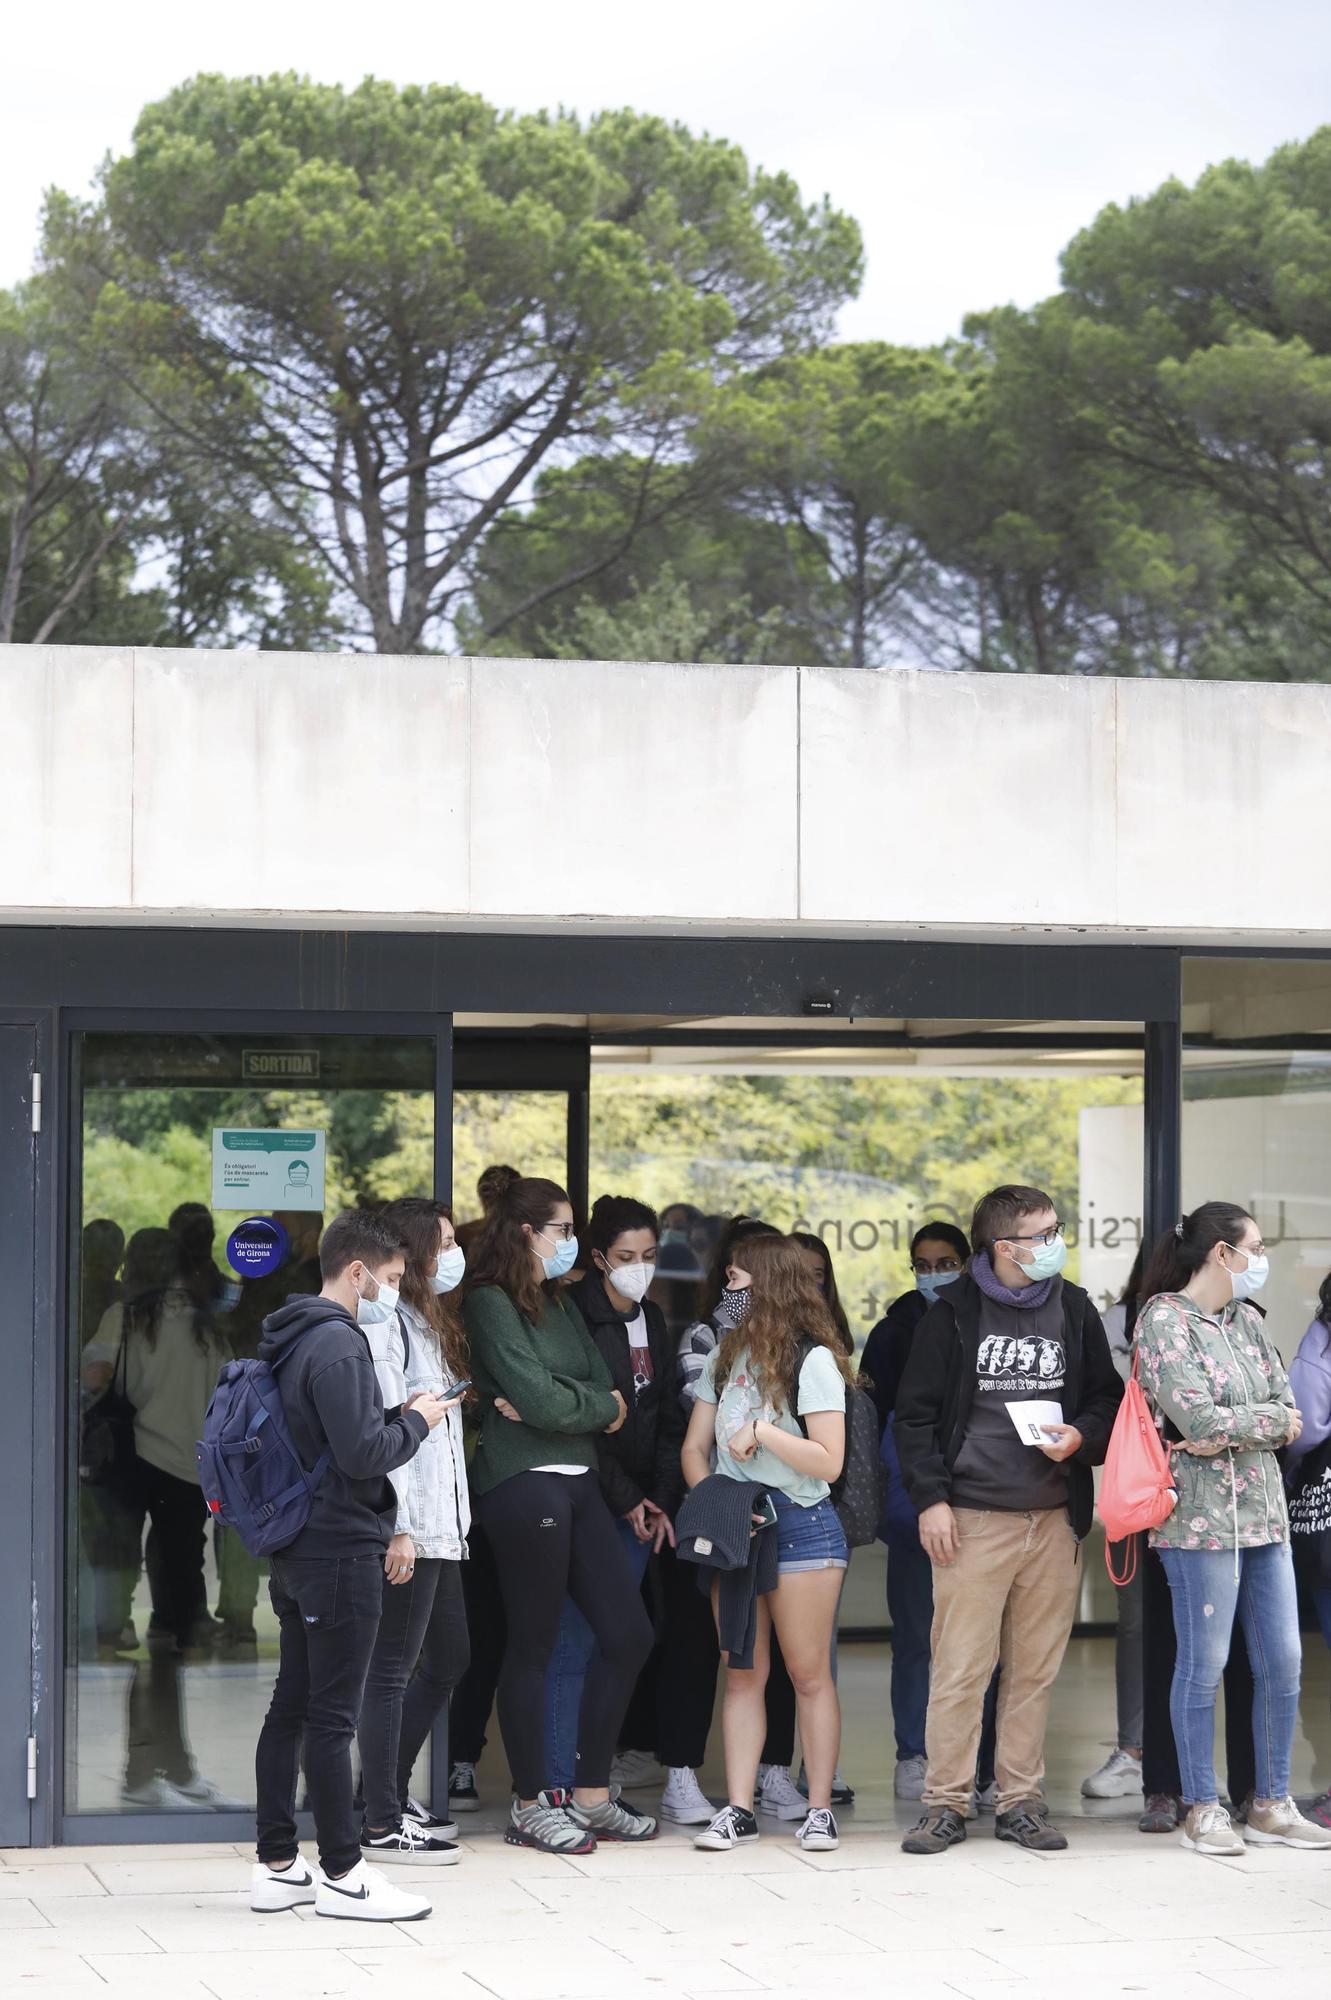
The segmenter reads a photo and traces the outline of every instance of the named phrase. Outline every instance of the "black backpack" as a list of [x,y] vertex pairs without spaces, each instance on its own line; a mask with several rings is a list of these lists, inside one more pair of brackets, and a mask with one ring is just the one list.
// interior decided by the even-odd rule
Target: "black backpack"
[[[880,1434],[877,1410],[869,1391],[857,1384],[847,1389],[845,1457],[842,1472],[831,1488],[831,1495],[850,1549],[871,1544],[876,1538],[885,1494],[886,1470],[880,1458]],[[794,1383],[787,1403],[803,1434],[808,1437],[807,1425],[796,1413],[799,1374],[810,1352],[821,1343],[804,1336],[797,1351]]]

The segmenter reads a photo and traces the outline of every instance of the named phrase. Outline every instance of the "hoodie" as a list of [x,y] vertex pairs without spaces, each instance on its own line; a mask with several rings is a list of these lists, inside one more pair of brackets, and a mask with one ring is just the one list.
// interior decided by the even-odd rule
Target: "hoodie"
[[425,1419],[413,1410],[385,1411],[367,1338],[347,1311],[325,1296],[295,1295],[263,1322],[258,1356],[270,1363],[295,1340],[301,1344],[277,1373],[277,1382],[293,1445],[304,1466],[311,1468],[326,1447],[332,1452],[328,1470],[314,1494],[308,1521],[294,1541],[281,1551],[283,1559],[328,1559],[382,1553],[394,1532],[398,1502],[389,1474],[412,1459],[429,1432]]

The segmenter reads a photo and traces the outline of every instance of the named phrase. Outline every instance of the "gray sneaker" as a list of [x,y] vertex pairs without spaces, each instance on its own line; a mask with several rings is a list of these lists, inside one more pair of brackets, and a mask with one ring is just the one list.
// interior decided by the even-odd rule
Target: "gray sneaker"
[[912,1756],[897,1761],[894,1776],[894,1793],[897,1798],[916,1801],[922,1798],[927,1775],[927,1760],[922,1756]]
[[1181,1837],[1183,1846],[1204,1855],[1222,1857],[1244,1854],[1244,1841],[1232,1825],[1229,1813],[1219,1803],[1192,1807],[1187,1814]]
[[597,1841],[640,1842],[654,1839],[659,1831],[656,1819],[629,1806],[614,1797],[600,1804],[589,1806],[580,1805],[570,1797],[565,1809],[570,1820],[593,1835]]
[[1249,1845],[1277,1844],[1313,1850],[1331,1849],[1331,1829],[1303,1816],[1292,1798],[1287,1798],[1261,1807],[1255,1802],[1249,1807],[1244,1836]]
[[584,1826],[574,1820],[569,1810],[569,1795],[561,1791],[543,1791],[532,1806],[523,1808],[514,1797],[504,1839],[509,1844],[530,1847],[553,1854],[580,1855],[594,1852],[597,1843],[594,1835]]

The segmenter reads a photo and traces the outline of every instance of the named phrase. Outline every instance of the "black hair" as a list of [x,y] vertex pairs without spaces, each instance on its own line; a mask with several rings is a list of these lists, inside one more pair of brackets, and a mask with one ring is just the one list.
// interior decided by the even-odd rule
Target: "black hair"
[[599,1196],[593,1205],[585,1234],[585,1244],[588,1251],[607,1254],[619,1236],[631,1230],[648,1229],[659,1239],[660,1225],[658,1215],[651,1207],[634,1197],[608,1194]]
[[1159,1238],[1151,1254],[1141,1286],[1143,1302],[1161,1293],[1178,1292],[1196,1275],[1218,1242],[1237,1248],[1247,1225],[1254,1220],[1249,1211],[1231,1202],[1212,1200],[1200,1205]]
[[1316,1317],[1331,1330],[1331,1271],[1322,1282],[1319,1291],[1319,1299],[1318,1310]]
[[320,1270],[325,1282],[338,1279],[351,1263],[360,1261],[372,1270],[383,1267],[397,1254],[405,1254],[406,1246],[399,1230],[369,1210],[346,1210],[329,1224],[322,1237],[319,1248]]
[[848,1356],[854,1354],[854,1341],[845,1311],[840,1299],[832,1256],[826,1240],[811,1232],[796,1230],[791,1233],[791,1240],[803,1248],[819,1255],[824,1270],[823,1298],[832,1316],[844,1351]]
[[1127,1326],[1130,1335],[1143,1294],[1143,1280],[1146,1257],[1146,1246],[1144,1239],[1139,1245],[1118,1302],[1125,1306]]
[[912,1237],[910,1247],[910,1258],[913,1267],[920,1243],[927,1240],[943,1241],[953,1249],[963,1263],[969,1260],[971,1253],[970,1243],[964,1232],[954,1224],[942,1221],[930,1221],[921,1226]]

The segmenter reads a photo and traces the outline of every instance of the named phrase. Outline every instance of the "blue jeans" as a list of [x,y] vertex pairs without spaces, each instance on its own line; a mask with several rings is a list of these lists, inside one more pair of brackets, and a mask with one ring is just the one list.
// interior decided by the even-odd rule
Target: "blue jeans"
[[[559,1789],[573,1788],[580,1712],[585,1675],[596,1645],[591,1626],[570,1598],[565,1598],[558,1635],[546,1677],[545,1694],[546,1759],[550,1784]],[[640,1543],[626,1519],[615,1523],[637,1585],[641,1585],[650,1555],[650,1544]]]
[[[889,1531],[886,1542],[888,1553],[886,1596],[892,1631],[890,1692],[898,1761],[925,1756],[925,1727],[929,1700],[933,1606],[933,1567],[920,1542],[917,1524],[905,1532]],[[980,1788],[989,1787],[995,1776],[997,1669],[985,1695],[977,1778]]]
[[1214,1766],[1215,1701],[1230,1644],[1236,1612],[1241,1622],[1254,1679],[1253,1728],[1258,1798],[1281,1799],[1288,1795],[1291,1754],[1300,1691],[1301,1651],[1295,1581],[1290,1547],[1283,1543],[1240,1550],[1237,1580],[1234,1550],[1159,1550],[1171,1591],[1177,1640],[1177,1659],[1171,1690],[1170,1711],[1185,1802],[1191,1804],[1215,1802],[1219,1794]]

